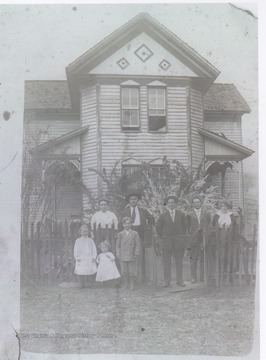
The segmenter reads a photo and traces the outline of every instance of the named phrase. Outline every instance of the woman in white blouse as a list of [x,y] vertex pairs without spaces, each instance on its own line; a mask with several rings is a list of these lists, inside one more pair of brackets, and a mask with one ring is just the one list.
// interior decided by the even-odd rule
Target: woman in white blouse
[[98,203],[100,210],[93,215],[91,219],[91,228],[94,234],[94,238],[98,247],[101,242],[107,240],[111,245],[111,251],[115,254],[115,238],[117,233],[118,227],[118,220],[116,215],[112,211],[108,210],[109,202],[106,198],[101,198]]
[[[229,242],[232,242],[236,240],[236,217],[230,209],[230,204],[224,200],[221,204],[220,210],[217,210],[213,218],[213,225],[217,230],[216,232],[218,236],[218,242],[220,245],[223,237],[224,241],[224,273],[227,269],[228,258],[229,254],[228,250],[229,248]],[[233,259],[231,253],[230,266],[230,273],[233,269]]]

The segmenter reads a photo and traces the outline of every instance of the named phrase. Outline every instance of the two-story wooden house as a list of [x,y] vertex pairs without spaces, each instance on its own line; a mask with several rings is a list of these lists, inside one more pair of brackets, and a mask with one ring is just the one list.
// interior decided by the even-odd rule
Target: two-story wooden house
[[[31,157],[37,160],[43,175],[62,158],[67,158],[80,173],[84,184],[96,194],[101,194],[102,186],[100,177],[89,169],[110,170],[116,161],[123,159],[120,167],[129,172],[144,161],[149,162],[158,168],[162,163],[165,156],[170,160],[177,160],[194,169],[204,160],[206,171],[211,172],[213,183],[219,186],[224,195],[230,194],[234,207],[243,206],[243,185],[242,160],[251,155],[253,151],[241,145],[241,115],[250,112],[250,108],[233,84],[214,83],[220,72],[193,49],[147,14],[141,13],[77,59],[66,68],[67,81],[27,81],[25,88],[25,133],[24,140],[26,165]],[[82,196],[79,190],[74,187],[60,199],[56,199],[56,188],[54,202],[56,218],[61,219],[76,216],[82,211]],[[34,189],[31,196],[38,196],[38,190]],[[28,172],[25,166],[24,175]]]

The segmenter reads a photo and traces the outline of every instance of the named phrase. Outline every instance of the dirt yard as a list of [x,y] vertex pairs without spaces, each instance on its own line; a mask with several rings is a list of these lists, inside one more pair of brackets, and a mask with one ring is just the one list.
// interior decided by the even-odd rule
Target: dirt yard
[[74,287],[49,286],[41,288],[22,288],[21,301],[21,344],[24,351],[48,353],[113,353],[197,355],[213,355],[230,356],[245,355],[251,351],[252,345],[254,314],[254,287],[217,289],[205,290],[201,287],[195,287],[189,290],[181,292],[172,292],[175,288],[169,290],[153,286],[142,288],[132,292],[115,288],[98,287],[80,290]]

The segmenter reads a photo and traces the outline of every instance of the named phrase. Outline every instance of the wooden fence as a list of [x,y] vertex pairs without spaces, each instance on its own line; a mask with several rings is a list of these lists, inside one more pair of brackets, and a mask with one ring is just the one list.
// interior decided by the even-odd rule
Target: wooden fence
[[204,286],[210,286],[214,285],[217,287],[222,287],[226,285],[238,285],[250,284],[255,280],[257,249],[257,226],[256,224],[252,226],[253,230],[252,239],[248,239],[242,235],[241,229],[243,228],[241,221],[237,224],[235,233],[233,237],[228,236],[228,232],[224,229],[215,228],[215,235],[204,248]]
[[[50,284],[65,281],[75,281],[75,277],[74,272],[75,262],[73,253],[75,241],[80,236],[79,229],[81,225],[81,221],[68,221],[56,222],[51,220],[47,220],[43,223],[31,223],[28,227],[27,231],[22,234],[21,251],[21,269],[22,281],[27,281],[37,286],[45,284]],[[108,240],[111,245],[112,252],[115,253],[115,228],[96,228],[96,225],[92,230],[88,225],[90,233],[92,232],[97,249],[101,240]]]
[[[79,229],[81,225],[79,221],[66,221],[57,223],[53,221],[46,220],[44,223],[34,223],[30,224],[28,231],[22,235],[21,252],[21,268],[22,282],[26,281],[38,287],[47,284],[54,284],[66,281],[69,282],[75,281],[74,269],[75,263],[73,252],[75,241],[79,236]],[[250,284],[255,278],[257,243],[257,228],[255,224],[253,227],[253,238],[246,239],[241,233],[242,224],[238,224],[235,238],[230,241],[226,241],[226,235],[225,230],[217,231],[211,243],[206,244],[203,251],[204,255],[204,285],[207,286],[213,285],[217,287],[222,287],[229,284],[234,285],[238,285]],[[113,228],[109,229],[103,229],[94,227],[92,230],[97,247],[101,240],[107,239],[110,242],[113,254],[115,251],[115,231]],[[154,241],[153,241],[148,253],[150,259],[147,259],[151,265],[159,262],[160,253],[154,247]],[[152,277],[154,282],[157,283],[158,276],[155,264]]]

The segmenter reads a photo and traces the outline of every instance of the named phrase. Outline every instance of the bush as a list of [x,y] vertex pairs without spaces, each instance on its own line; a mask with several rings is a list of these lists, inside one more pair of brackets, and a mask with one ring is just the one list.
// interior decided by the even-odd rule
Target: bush
[[144,162],[136,168],[134,172],[129,175],[120,171],[120,161],[115,164],[109,174],[104,170],[100,173],[94,169],[90,169],[98,174],[105,185],[105,190],[103,194],[111,200],[113,210],[119,215],[124,208],[125,204],[124,198],[127,193],[134,191],[140,192],[143,196],[141,202],[142,207],[146,208],[155,216],[164,211],[164,199],[167,195],[172,194],[177,195],[180,200],[177,207],[185,211],[189,209],[191,198],[196,195],[200,195],[204,202],[204,206],[211,211],[214,209],[215,204],[221,197],[217,191],[217,187],[211,186],[208,181],[208,175],[204,174],[203,163],[194,171],[190,168],[186,167],[177,160],[171,163],[164,157],[163,165],[157,167],[148,163]]

